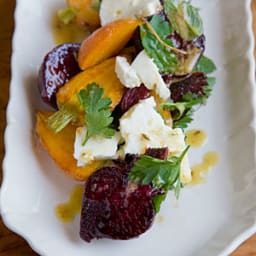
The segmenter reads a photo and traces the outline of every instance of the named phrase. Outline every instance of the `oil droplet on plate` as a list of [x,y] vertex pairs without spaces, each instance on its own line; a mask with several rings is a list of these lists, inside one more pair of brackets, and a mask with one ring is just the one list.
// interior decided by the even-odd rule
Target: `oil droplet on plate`
[[81,212],[82,203],[83,191],[83,186],[81,185],[75,186],[71,193],[70,197],[67,203],[60,204],[56,206],[55,211],[56,216],[61,222],[66,223],[73,221],[73,220],[76,216],[78,214]]
[[162,215],[158,215],[157,218],[157,222],[159,223],[163,223],[165,219],[166,218]]
[[206,132],[205,132],[201,130],[193,129],[195,130],[190,130],[186,132],[186,144],[191,146],[192,147],[199,147],[203,145],[206,141],[207,140],[207,136]]
[[212,151],[207,153],[203,156],[203,160],[202,163],[194,165],[191,169],[192,179],[190,183],[188,183],[188,186],[194,186],[198,184],[202,184],[206,182],[205,176],[209,171],[212,167],[216,166],[219,160],[219,156],[217,152]]
[[54,41],[57,45],[69,42],[77,43],[81,43],[85,38],[89,36],[90,32],[84,28],[84,29],[73,23],[67,24],[62,23],[58,17],[56,12],[52,17],[51,26],[52,24],[52,32],[54,40]]

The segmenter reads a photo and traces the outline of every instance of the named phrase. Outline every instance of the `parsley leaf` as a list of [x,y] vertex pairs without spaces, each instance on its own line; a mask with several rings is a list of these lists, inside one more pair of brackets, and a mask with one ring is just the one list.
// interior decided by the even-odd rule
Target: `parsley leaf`
[[164,193],[159,195],[155,195],[153,198],[153,203],[156,214],[157,213],[160,211],[161,203],[165,200],[167,196],[167,192]]
[[174,28],[180,35],[183,39],[188,41],[193,39],[203,34],[203,23],[201,18],[199,14],[199,9],[194,7],[190,4],[190,1],[181,1],[169,0],[165,0],[164,3],[164,10],[169,20]]
[[195,71],[202,72],[206,74],[209,74],[215,71],[216,70],[216,66],[213,61],[209,58],[205,56],[202,56],[198,62],[195,68]]
[[173,121],[173,128],[177,128],[186,129],[188,126],[193,120],[193,115],[195,111],[192,107],[191,109],[187,110],[185,113],[180,119],[176,120]]
[[165,199],[168,190],[174,190],[175,195],[178,199],[180,190],[182,186],[180,179],[180,175],[181,163],[182,160],[186,154],[189,148],[189,145],[182,153],[179,157],[173,156],[168,158],[168,160],[163,160],[144,155],[140,157],[140,159],[136,161],[134,165],[129,174],[129,179],[142,184],[152,184],[153,188],[163,189],[164,194],[155,196],[153,201],[155,205],[156,212],[159,212],[161,202]]
[[111,113],[110,111],[112,102],[110,98],[102,98],[104,91],[103,89],[99,87],[96,83],[92,83],[87,86],[87,88],[80,91],[77,95],[80,102],[85,112],[85,122],[87,130],[86,136],[84,140],[83,145],[87,142],[89,138],[96,135],[101,136],[108,138],[113,137],[115,133],[114,129],[110,127],[113,121],[113,117],[111,117]]
[[192,116],[195,110],[194,111],[195,106],[197,106],[204,103],[205,98],[203,97],[199,98],[192,94],[193,93],[188,93],[183,96],[183,101],[181,102],[175,102],[171,101],[162,103],[161,106],[162,108],[171,112],[173,121],[173,128],[180,128],[184,129],[187,128],[189,123],[193,120]]
[[193,99],[195,100],[180,102],[175,102],[169,101],[171,102],[165,102],[161,104],[161,106],[163,109],[168,110],[172,112],[175,111],[175,115],[172,115],[172,117],[174,121],[180,119],[184,114],[187,110],[196,105],[201,104],[201,99]]
[[[174,31],[169,22],[165,21],[163,16],[159,15],[154,15],[148,24],[152,27],[157,36],[152,32],[146,24],[140,25],[140,35],[142,44],[145,50],[149,57],[151,57],[158,68],[160,73],[167,74],[174,73],[177,67],[178,61],[177,57],[172,50],[173,46],[172,40],[168,39],[168,35],[169,35]],[[158,36],[161,41],[157,38]]]

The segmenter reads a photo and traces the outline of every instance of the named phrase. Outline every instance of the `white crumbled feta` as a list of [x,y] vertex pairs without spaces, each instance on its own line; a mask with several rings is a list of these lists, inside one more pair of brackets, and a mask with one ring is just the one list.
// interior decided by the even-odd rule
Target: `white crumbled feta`
[[[160,114],[155,110],[156,104],[154,99],[155,98],[151,97],[141,101],[135,105],[122,116],[120,120],[120,132],[125,141],[124,145],[121,149],[121,151],[124,155],[128,153],[135,154],[144,154],[147,148],[155,148],[168,147],[169,151],[171,155],[179,155],[185,150],[186,146],[184,138],[185,136],[183,132],[180,128],[173,129],[166,125]],[[186,154],[183,160],[181,166],[181,178],[182,182],[186,183],[191,180],[191,171],[189,165],[188,159]]]
[[157,67],[151,58],[146,54],[145,50],[142,50],[137,56],[131,65],[134,70],[135,70],[142,83],[150,90],[155,90],[158,95],[163,99],[168,99],[170,96],[170,91],[160,75]]
[[141,83],[141,82],[135,71],[128,62],[126,58],[124,57],[118,56],[116,57],[115,70],[116,74],[120,81],[125,87],[130,88],[139,87]]
[[139,17],[145,17],[153,15],[158,12],[158,11],[162,9],[162,7],[160,1],[149,1],[141,10],[138,14],[139,14]]
[[162,6],[159,0],[102,0],[100,8],[100,16],[101,24],[102,26],[107,25],[106,24],[119,19],[128,18],[134,18],[150,16],[154,14],[159,12],[162,8]]
[[181,152],[184,148],[184,135],[181,129],[173,129],[166,125],[160,114],[155,110],[156,104],[154,99],[155,98],[151,97],[141,101],[129,110],[121,117],[120,122],[120,132],[125,141],[124,149],[124,153],[143,154],[148,147],[154,148],[158,147],[168,147],[170,152],[177,153]]
[[116,158],[116,153],[118,148],[118,144],[120,139],[120,135],[121,134],[117,133],[111,138],[104,138],[97,136],[91,138],[87,141],[85,145],[82,145],[86,134],[86,127],[79,127],[76,129],[76,133],[74,147],[74,157],[77,161],[77,166],[80,167],[85,165],[95,159],[112,159]]

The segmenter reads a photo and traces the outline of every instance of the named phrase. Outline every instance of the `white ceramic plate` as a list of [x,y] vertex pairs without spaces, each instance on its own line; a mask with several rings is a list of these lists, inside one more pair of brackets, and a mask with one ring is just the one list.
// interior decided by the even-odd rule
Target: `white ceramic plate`
[[183,190],[178,204],[170,196],[163,206],[160,215],[164,216],[164,222],[156,221],[151,230],[139,238],[128,241],[99,240],[88,244],[81,241],[78,234],[79,224],[78,217],[73,223],[64,225],[55,218],[54,209],[56,204],[66,201],[75,183],[59,172],[56,166],[39,143],[35,135],[35,113],[37,109],[45,109],[45,105],[41,104],[36,81],[37,71],[44,55],[54,46],[50,26],[50,19],[52,12],[64,4],[65,0],[44,0],[38,1],[18,0],[15,16],[16,26],[13,42],[12,75],[10,101],[7,114],[8,124],[5,135],[6,153],[3,167],[4,171],[4,179],[1,191],[1,214],[7,226],[27,239],[31,246],[42,255],[85,256],[124,256],[139,255],[156,256],[226,255],[254,232],[256,231],[255,218],[256,214],[255,127],[254,122],[255,100],[253,48],[253,38],[251,26],[250,0],[198,0],[193,2],[202,8],[202,15],[204,20],[207,39],[207,55],[212,57],[218,66],[217,77],[217,84],[207,106],[198,111],[192,126],[206,131],[209,137],[208,144],[202,148],[191,152],[190,157],[192,164],[200,161],[203,154],[210,150],[217,150],[220,156],[220,164],[210,173],[207,184]]

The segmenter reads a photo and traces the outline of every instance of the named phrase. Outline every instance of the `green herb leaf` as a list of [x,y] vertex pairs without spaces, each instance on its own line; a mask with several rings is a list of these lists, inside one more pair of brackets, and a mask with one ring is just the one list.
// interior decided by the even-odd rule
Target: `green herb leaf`
[[187,128],[188,124],[193,120],[192,116],[194,112],[194,108],[199,105],[204,103],[205,101],[205,97],[207,96],[201,96],[200,98],[192,93],[186,93],[183,97],[183,101],[181,102],[175,102],[171,101],[162,103],[161,106],[162,108],[171,112],[173,121],[173,128],[180,128],[184,129]]
[[190,1],[181,1],[169,0],[165,0],[164,3],[164,10],[167,15],[168,18],[174,28],[181,36],[184,40],[191,40],[203,34],[203,23],[201,17],[200,17],[198,8],[193,7],[190,3]]
[[[138,160],[135,162],[134,166],[129,174],[129,179],[142,184],[152,184],[153,187],[161,189],[167,193],[168,190],[174,190],[175,196],[179,197],[179,192],[182,186],[181,185],[180,176],[181,162],[190,147],[188,146],[182,153],[179,157],[173,156],[168,158],[168,160],[162,160],[148,156],[144,155]],[[166,198],[165,192],[163,195],[159,195],[154,197],[153,201],[155,205],[156,212],[158,212],[160,208],[161,203]]]
[[72,22],[76,15],[75,14],[75,13],[72,8],[68,7],[63,9],[62,9],[57,12],[58,17],[63,23],[67,25],[68,24]]
[[181,178],[179,178],[176,183],[176,185],[174,189],[174,194],[177,199],[179,198],[181,189],[182,188],[184,187],[180,179]]
[[189,101],[179,102],[175,102],[169,101],[171,102],[165,102],[161,104],[161,107],[166,110],[174,112],[176,112],[176,115],[172,115],[173,120],[179,120],[184,114],[189,109],[197,105],[202,103],[202,100],[200,99],[193,99]]
[[155,211],[155,213],[158,213],[160,211],[161,203],[166,199],[167,193],[166,191],[166,193],[154,196],[153,199],[153,203]]
[[209,58],[205,56],[202,56],[198,62],[195,68],[195,71],[202,72],[206,74],[209,74],[215,71],[216,70],[216,66],[213,61]]
[[180,119],[173,121],[173,128],[177,128],[186,129],[188,126],[193,120],[193,115],[195,111],[192,107],[191,109],[187,110],[185,113]]
[[209,85],[204,88],[204,92],[207,98],[211,95],[213,88],[216,82],[216,78],[214,77],[208,77],[207,80],[208,84]]
[[178,60],[176,56],[172,50],[166,46],[174,47],[171,40],[166,37],[174,31],[169,22],[165,21],[161,15],[154,15],[149,23],[157,34],[158,36],[166,45],[162,44],[157,38],[150,30],[146,24],[140,26],[140,35],[143,46],[147,54],[151,57],[158,68],[160,73],[167,74],[174,73],[177,67]]
[[112,102],[110,98],[102,98],[104,91],[100,86],[95,83],[93,83],[88,85],[86,89],[81,90],[77,95],[79,100],[82,105],[85,112],[85,121],[87,132],[85,139],[83,143],[84,144],[93,136],[101,136],[106,138],[110,138],[114,136],[115,130],[109,126],[113,123],[113,117],[111,117],[111,113],[110,111]]

